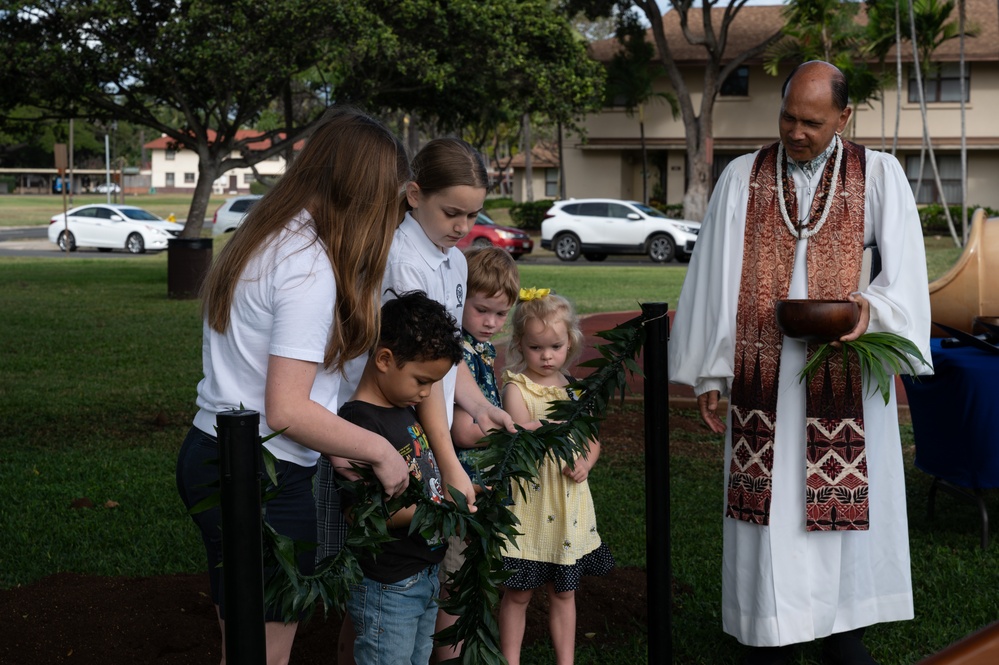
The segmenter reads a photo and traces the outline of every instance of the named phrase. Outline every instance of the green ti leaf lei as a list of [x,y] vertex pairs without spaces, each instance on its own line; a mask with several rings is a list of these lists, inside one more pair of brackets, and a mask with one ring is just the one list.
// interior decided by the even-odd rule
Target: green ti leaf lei
[[913,359],[924,365],[928,364],[914,343],[898,334],[886,332],[863,333],[857,340],[845,342],[837,342],[838,348],[829,343],[819,345],[799,374],[799,381],[810,381],[823,364],[839,353],[845,370],[851,353],[857,356],[863,380],[863,386],[866,393],[870,393],[875,385],[887,405],[890,398],[890,390],[896,374],[908,374],[916,376],[918,369],[913,363]]
[[[478,451],[474,462],[486,488],[476,499],[477,512],[469,513],[463,494],[450,487],[455,503],[435,504],[425,494],[419,483],[411,483],[401,496],[387,501],[377,480],[369,469],[359,469],[361,480],[342,483],[355,493],[354,520],[348,531],[347,546],[336,555],[319,563],[313,575],[301,575],[296,566],[295,554],[314,545],[296,542],[277,533],[264,523],[264,563],[272,572],[265,581],[265,603],[280,609],[286,621],[309,615],[320,601],[326,616],[332,607],[342,613],[352,583],[360,581],[362,574],[354,553],[362,550],[375,553],[390,539],[387,523],[390,514],[406,505],[417,505],[409,532],[455,534],[466,540],[465,564],[449,578],[450,597],[440,602],[444,610],[459,617],[455,624],[435,636],[441,644],[463,643],[461,657],[448,662],[482,665],[500,665],[506,662],[501,653],[495,611],[500,599],[500,587],[511,574],[502,570],[502,550],[507,543],[516,543],[518,521],[507,505],[511,487],[522,486],[537,475],[539,465],[547,457],[571,466],[576,455],[588,451],[588,441],[598,437],[601,415],[617,393],[623,401],[628,373],[642,374],[635,360],[645,338],[642,316],[611,329],[596,334],[609,342],[596,347],[601,356],[583,364],[595,368],[593,373],[569,386],[577,392],[580,399],[555,402],[549,412],[551,420],[532,432],[518,427],[517,432],[494,431],[485,437],[489,445]],[[265,451],[265,465],[273,486],[273,461]]]

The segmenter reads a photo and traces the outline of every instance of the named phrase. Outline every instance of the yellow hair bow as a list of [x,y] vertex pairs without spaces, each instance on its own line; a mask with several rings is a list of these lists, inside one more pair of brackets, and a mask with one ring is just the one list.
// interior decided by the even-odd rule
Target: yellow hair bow
[[521,288],[519,292],[519,300],[524,302],[546,297],[552,290],[548,288],[540,288],[540,289],[532,287],[533,288],[527,289]]

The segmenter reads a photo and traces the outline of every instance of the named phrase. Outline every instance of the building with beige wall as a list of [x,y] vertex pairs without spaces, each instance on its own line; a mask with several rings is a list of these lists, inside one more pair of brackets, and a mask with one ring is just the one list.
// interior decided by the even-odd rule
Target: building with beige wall
[[[144,145],[150,154],[151,174],[151,187],[157,191],[169,193],[184,192],[192,193],[197,183],[199,159],[195,152],[185,149],[177,149],[172,139],[164,135]],[[257,179],[257,174],[264,176],[278,176],[284,173],[286,161],[282,155],[276,155],[255,164],[256,174],[252,168],[236,168],[223,173],[213,184],[213,192],[220,194],[249,194],[251,183]],[[239,130],[237,134],[237,141],[260,134],[251,130]],[[251,143],[246,146],[250,149],[256,148],[262,150],[270,147],[270,140],[255,144]],[[295,147],[296,153],[303,146],[305,142],[296,142]],[[235,151],[230,157],[237,160],[241,155]]]
[[[559,163],[557,152],[545,146],[537,145],[531,150],[531,185],[533,200],[552,199],[559,198],[560,175]],[[509,166],[512,171],[512,199],[517,203],[527,201],[527,181],[526,158],[525,153],[521,152],[511,158]]]
[[[999,208],[999,127],[994,115],[999,105],[999,11],[994,1],[967,0],[968,22],[978,28],[978,36],[966,38],[965,52],[967,75],[966,129],[968,157],[968,204]],[[642,196],[642,165],[638,119],[615,107],[585,118],[586,139],[568,135],[562,138],[566,195],[571,198],[599,196],[640,200]],[[750,60],[726,93],[716,97],[713,128],[713,168],[716,178],[731,159],[776,140],[781,86],[792,65],[783,66],[776,78],[763,72],[762,58]],[[956,39],[944,43],[934,52],[933,61],[941,64],[940,77],[927,82],[929,131],[949,204],[960,204],[960,154],[959,45]],[[681,203],[685,190],[687,165],[683,122],[673,119],[668,104],[654,102],[645,106],[645,129],[648,158],[648,193],[672,204]],[[902,52],[904,75],[897,156],[915,186],[918,173],[922,126],[914,79],[909,81],[913,58],[907,41]],[[881,101],[855,109],[847,137],[872,149],[891,149],[897,94],[893,87],[884,93],[884,124]],[[783,26],[782,6],[744,6],[730,30],[730,54],[737,53]],[[681,33],[676,12],[667,12],[662,19],[674,56],[685,75],[695,109],[701,103],[705,50],[689,45]],[[931,170],[927,161],[917,201],[927,203],[938,200]],[[612,39],[592,44],[590,53],[597,59],[609,63],[618,44]],[[672,91],[664,70],[655,87],[655,91]],[[888,66],[894,71],[894,52],[890,53]],[[700,18],[690,17],[691,26],[700,26]]]

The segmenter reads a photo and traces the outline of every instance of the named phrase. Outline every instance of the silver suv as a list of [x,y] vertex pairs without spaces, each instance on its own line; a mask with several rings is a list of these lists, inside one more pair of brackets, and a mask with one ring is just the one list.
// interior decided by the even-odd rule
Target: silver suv
[[562,261],[575,261],[581,255],[592,261],[602,261],[610,254],[647,254],[653,262],[664,263],[675,259],[681,262],[689,261],[700,227],[700,222],[671,219],[658,210],[638,202],[609,199],[571,199],[556,202],[548,211],[541,227],[541,247],[553,251]]
[[227,199],[215,212],[212,222],[212,236],[220,235],[234,231],[240,224],[245,215],[256,201],[260,199],[262,195],[245,195]]

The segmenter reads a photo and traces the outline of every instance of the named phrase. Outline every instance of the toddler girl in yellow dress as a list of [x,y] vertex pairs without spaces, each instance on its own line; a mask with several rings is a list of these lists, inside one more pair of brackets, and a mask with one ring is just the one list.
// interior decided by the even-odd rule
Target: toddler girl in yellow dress
[[[575,636],[575,592],[583,575],[605,575],[615,564],[608,547],[600,541],[587,476],[599,457],[600,443],[591,439],[588,453],[574,460],[573,469],[546,457],[540,466],[538,476],[521,489],[514,487],[512,512],[519,518],[521,536],[503,552],[504,569],[516,572],[506,582],[499,615],[501,649],[510,665],[519,665],[527,608],[536,587],[547,586],[550,609],[549,625],[557,663],[573,663]],[[520,299],[512,315],[512,331],[501,402],[517,424],[535,430],[546,417],[551,402],[576,398],[565,372],[579,354],[583,337],[576,314],[568,300],[545,289],[520,289]]]

